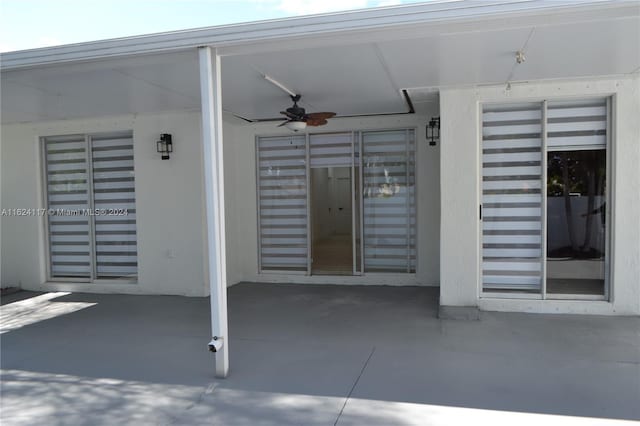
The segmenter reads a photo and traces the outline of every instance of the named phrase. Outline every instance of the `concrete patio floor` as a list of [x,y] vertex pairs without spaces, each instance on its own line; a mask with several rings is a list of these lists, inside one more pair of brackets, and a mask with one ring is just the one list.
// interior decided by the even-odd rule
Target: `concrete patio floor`
[[209,337],[209,302],[203,298],[82,294],[42,294],[23,292],[3,298],[1,348],[2,390],[0,424],[5,425],[53,425],[173,424],[182,425],[348,425],[527,424],[615,424],[640,418],[640,318],[488,313],[482,313],[480,321],[437,320],[437,288],[280,285],[243,283],[229,288],[230,377],[221,381],[213,377],[213,356],[205,350]]

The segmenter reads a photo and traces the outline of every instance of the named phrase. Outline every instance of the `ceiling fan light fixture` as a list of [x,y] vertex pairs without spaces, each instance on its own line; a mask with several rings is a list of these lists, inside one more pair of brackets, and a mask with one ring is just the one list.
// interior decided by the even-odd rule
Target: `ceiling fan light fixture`
[[285,124],[285,125],[288,129],[293,131],[296,132],[302,130],[303,130],[307,127],[307,123],[303,121],[290,121]]
[[327,119],[334,117],[337,114],[333,112],[321,112],[307,113],[305,108],[298,106],[297,102],[300,101],[301,95],[297,94],[290,97],[294,105],[279,113],[286,117],[286,121],[282,122],[278,127],[286,126],[290,130],[297,132],[306,129],[307,126],[317,127],[327,124]]

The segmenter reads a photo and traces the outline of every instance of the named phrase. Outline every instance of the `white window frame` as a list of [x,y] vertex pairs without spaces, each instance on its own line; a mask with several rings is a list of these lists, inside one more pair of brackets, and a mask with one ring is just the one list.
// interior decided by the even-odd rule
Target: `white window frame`
[[[360,259],[360,271],[356,271],[356,258],[353,259],[353,274],[349,277],[382,276],[390,276],[397,275],[417,277],[419,266],[419,214],[418,205],[419,183],[417,178],[418,140],[418,128],[414,126],[391,127],[337,130],[325,132],[304,132],[306,148],[307,192],[307,222],[308,242],[307,271],[273,270],[262,270],[261,253],[260,196],[259,192],[260,186],[259,161],[259,144],[260,138],[291,136],[292,133],[256,134],[254,138],[255,159],[256,163],[254,168],[255,178],[255,191],[257,212],[256,216],[257,246],[257,275],[294,275],[312,276],[311,269],[311,244],[310,199],[311,193],[309,189],[310,181],[310,136],[334,133],[351,133],[353,151],[358,147],[358,158],[354,158],[356,153],[352,151],[352,157],[358,164],[359,182],[360,186],[359,193],[359,231],[361,240]],[[363,240],[364,228],[364,198],[362,189],[364,176],[362,167],[363,133],[368,132],[399,131],[401,130],[408,132],[413,130],[414,138],[414,175],[415,219],[415,253],[416,264],[413,272],[400,272],[396,271],[384,272],[364,272],[364,244]],[[352,186],[355,185],[352,175]],[[355,233],[354,228],[351,233]]]
[[[46,282],[63,283],[94,284],[138,284],[139,264],[137,268],[136,278],[97,278],[96,266],[95,216],[91,216],[89,221],[90,278],[56,277],[52,276],[52,263],[49,215],[44,213],[43,218],[44,251],[46,278]],[[83,137],[85,142],[87,161],[87,183],[88,209],[94,209],[93,182],[93,164],[91,150],[91,137],[110,134],[130,133],[133,140],[133,129],[126,129],[103,132],[77,133],[47,135],[38,137],[40,160],[41,205],[48,210],[48,170],[46,139],[58,136]],[[136,233],[136,250],[139,254],[139,243],[138,236]],[[136,225],[137,223],[137,206],[136,208]],[[135,169],[135,157],[134,159],[134,171]]]
[[508,292],[484,292],[482,273],[483,242],[482,235],[483,231],[482,220],[479,218],[478,239],[479,260],[477,274],[477,290],[479,299],[505,299],[540,300],[601,301],[611,303],[614,291],[611,266],[613,262],[613,252],[612,247],[614,208],[613,195],[615,191],[612,169],[615,163],[613,158],[614,154],[613,144],[615,140],[614,125],[616,119],[614,105],[614,94],[580,96],[539,98],[535,99],[516,99],[500,101],[482,101],[478,103],[478,195],[478,204],[482,206],[482,129],[483,125],[482,114],[484,105],[492,105],[528,102],[541,104],[542,113],[541,148],[542,152],[541,169],[542,175],[541,179],[543,191],[546,187],[548,168],[547,149],[547,103],[555,101],[582,100],[606,100],[607,110],[606,139],[605,151],[606,161],[606,211],[604,282],[604,295],[564,294],[547,293],[546,265],[547,261],[547,208],[546,191],[542,192],[542,227],[541,231],[542,239],[542,249],[541,272],[542,276],[541,289],[540,293]]

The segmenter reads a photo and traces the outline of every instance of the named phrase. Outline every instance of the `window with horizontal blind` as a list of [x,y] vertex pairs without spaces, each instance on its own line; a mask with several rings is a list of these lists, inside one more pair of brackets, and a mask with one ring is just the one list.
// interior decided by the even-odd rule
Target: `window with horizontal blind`
[[137,276],[137,242],[135,198],[135,185],[132,131],[84,135],[43,137],[46,181],[49,263],[50,279],[63,280],[92,281],[98,279],[120,279],[135,280]]
[[546,233],[546,290],[549,297],[561,297],[567,293],[584,297],[606,297],[608,292],[607,283],[608,254],[607,245],[608,234],[607,177],[608,99],[596,99],[581,99],[566,101],[548,101],[547,106],[547,170],[546,203],[547,222]]
[[515,290],[539,292],[541,288],[542,254],[542,197],[541,192],[542,180],[542,109],[540,103],[484,106],[483,115],[482,170],[482,247],[483,251],[482,266],[483,285],[485,291],[505,290],[510,291]]
[[607,151],[610,110],[608,98],[595,98],[522,103],[486,104],[482,110],[482,285],[484,293],[531,293],[534,297],[599,299],[607,296],[608,240],[607,203]]
[[[265,272],[317,274],[338,271],[342,274],[384,273],[416,273],[415,129],[360,131],[281,136],[258,137],[256,142],[259,251],[259,270]],[[327,204],[327,200],[335,200],[338,204]]]
[[364,230],[364,272],[401,272],[410,273],[415,272],[416,251],[415,244],[416,219],[415,210],[415,142],[414,129],[362,132],[363,162]]
[[307,271],[308,265],[307,164],[306,137],[297,135],[281,137],[262,137],[257,140],[259,219],[259,252],[260,269],[264,271]]

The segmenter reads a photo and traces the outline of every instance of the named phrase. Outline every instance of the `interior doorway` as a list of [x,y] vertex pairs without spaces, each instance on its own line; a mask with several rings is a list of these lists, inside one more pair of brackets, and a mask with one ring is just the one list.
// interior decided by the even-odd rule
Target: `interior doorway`
[[312,274],[319,275],[353,275],[353,243],[352,172],[351,167],[317,167],[311,169],[311,207],[312,229]]

